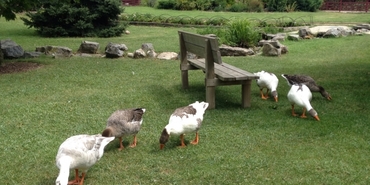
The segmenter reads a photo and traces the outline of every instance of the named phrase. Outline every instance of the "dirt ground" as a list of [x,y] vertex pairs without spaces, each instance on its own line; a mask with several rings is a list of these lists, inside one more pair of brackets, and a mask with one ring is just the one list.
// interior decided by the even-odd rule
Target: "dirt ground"
[[0,75],[2,74],[6,74],[15,73],[24,72],[36,69],[41,67],[42,65],[37,63],[25,62],[4,62],[0,67]]

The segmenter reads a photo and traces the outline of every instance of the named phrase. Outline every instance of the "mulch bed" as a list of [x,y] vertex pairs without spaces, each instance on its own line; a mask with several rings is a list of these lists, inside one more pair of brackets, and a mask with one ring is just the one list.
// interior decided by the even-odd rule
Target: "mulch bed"
[[36,69],[41,67],[42,65],[37,63],[25,62],[4,62],[0,67],[0,75],[2,74],[6,74],[15,73],[24,72]]

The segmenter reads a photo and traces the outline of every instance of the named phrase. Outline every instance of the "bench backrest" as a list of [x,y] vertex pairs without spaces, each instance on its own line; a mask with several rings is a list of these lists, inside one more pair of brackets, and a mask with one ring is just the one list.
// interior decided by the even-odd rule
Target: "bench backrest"
[[186,60],[187,54],[187,52],[189,52],[206,59],[206,63],[211,62],[211,61],[220,64],[222,64],[221,55],[219,49],[218,38],[191,33],[183,31],[178,31],[179,35],[180,42],[180,46],[181,60]]

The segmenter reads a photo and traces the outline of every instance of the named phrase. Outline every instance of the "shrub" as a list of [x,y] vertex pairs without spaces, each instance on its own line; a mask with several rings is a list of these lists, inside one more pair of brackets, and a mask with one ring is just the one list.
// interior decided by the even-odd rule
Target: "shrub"
[[250,0],[247,2],[248,6],[248,11],[251,12],[263,12],[264,8],[264,3],[260,0]]
[[297,4],[295,0],[292,4],[287,4],[285,9],[286,9],[287,12],[294,12],[296,10],[297,6]]
[[196,9],[196,5],[195,1],[189,0],[177,0],[175,7],[176,10],[194,10]]
[[175,9],[176,3],[176,1],[174,0],[161,0],[163,1],[159,1],[157,7],[156,5],[157,9]]
[[120,36],[128,25],[119,22],[119,16],[123,10],[120,7],[120,1],[114,0],[78,0],[80,1],[63,2],[51,1],[44,4],[43,9],[39,9],[36,13],[29,12],[25,14],[31,19],[21,18],[24,22],[24,24],[30,27],[34,27],[41,36],[51,37],[76,36],[85,36],[89,37],[92,36],[107,37]]
[[232,46],[242,47],[245,48],[249,48],[254,46],[257,44],[261,37],[259,32],[256,28],[256,26],[249,21],[245,19],[237,19],[239,20],[234,20],[230,22],[227,26],[226,39],[229,43],[228,44]]
[[284,12],[285,11],[286,3],[287,5],[287,0],[265,0],[266,2],[267,9],[270,11]]
[[297,3],[297,9],[303,11],[315,12],[315,11],[319,10],[322,5],[323,1],[324,0],[298,0],[294,1]]
[[227,10],[227,11],[234,12],[244,12],[248,11],[248,5],[244,3],[239,2],[237,3],[236,3],[230,6]]

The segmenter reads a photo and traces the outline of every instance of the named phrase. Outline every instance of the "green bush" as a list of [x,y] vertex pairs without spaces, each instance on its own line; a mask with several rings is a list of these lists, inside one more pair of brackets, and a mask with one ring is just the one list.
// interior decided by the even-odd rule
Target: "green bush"
[[227,11],[234,12],[244,12],[248,11],[248,5],[244,3],[239,2],[237,3],[236,3],[230,6],[227,10]]
[[[215,34],[219,39],[219,43],[221,44],[225,44],[230,46],[248,48],[255,46],[261,38],[260,30],[255,26],[257,25],[245,19],[242,20],[240,19],[236,20],[233,20],[227,25],[221,28],[217,27],[208,27],[201,29],[200,29],[196,32],[203,35],[208,34]],[[268,27],[265,31],[269,31],[278,32],[273,27]]]
[[39,9],[36,13],[29,12],[25,14],[31,19],[21,18],[24,22],[24,24],[30,27],[34,27],[41,36],[52,37],[76,36],[89,37],[93,36],[108,37],[120,36],[126,28],[127,24],[119,22],[119,15],[124,11],[120,7],[120,1],[116,0],[78,0],[80,1],[62,2],[51,1],[44,4],[43,9]]
[[226,39],[229,43],[228,44],[232,46],[242,47],[245,48],[249,48],[255,46],[261,38],[260,33],[255,24],[254,24],[248,20],[244,19],[237,19],[239,20],[234,20],[230,22],[227,26]]
[[[287,12],[292,11],[292,7],[294,10],[305,11],[314,12],[320,9],[321,5],[322,7],[323,0],[263,0],[264,4],[265,2],[266,8],[270,11],[276,11],[280,12],[289,11]],[[293,8],[292,6],[293,4]]]
[[155,7],[158,9],[175,9],[176,3],[176,1],[174,0],[161,0],[163,1],[159,1],[157,6]]
[[315,11],[319,10],[323,3],[323,0],[297,0],[295,1],[297,4],[297,9],[302,11],[317,12]]
[[265,1],[268,10],[271,11],[284,12],[286,7],[287,1],[288,0],[265,0],[266,2]]

